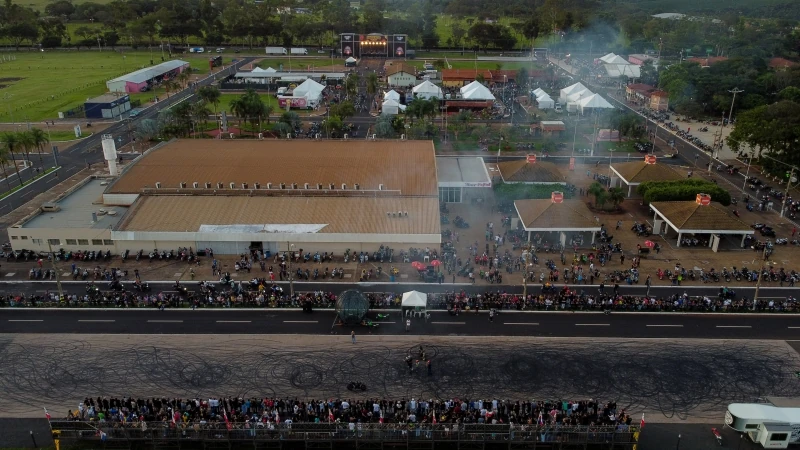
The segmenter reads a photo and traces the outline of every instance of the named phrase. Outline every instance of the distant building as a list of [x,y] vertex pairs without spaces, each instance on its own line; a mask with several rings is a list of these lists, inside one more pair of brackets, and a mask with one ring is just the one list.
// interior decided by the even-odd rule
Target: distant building
[[641,66],[645,64],[648,61],[652,62],[654,67],[658,67],[659,63],[659,58],[646,54],[632,54],[628,56],[628,60],[631,64],[635,64]]
[[715,64],[720,62],[727,61],[729,57],[723,57],[708,57],[704,58],[700,57],[693,57],[686,60],[688,62],[694,62],[698,63],[702,67],[709,67]]
[[798,63],[784,58],[779,57],[771,58],[768,64],[770,68],[777,70],[784,70],[798,65]]
[[654,110],[661,111],[667,111],[669,104],[669,95],[666,91],[660,90],[655,90],[650,95],[650,108]]
[[416,71],[414,67],[406,65],[402,63],[397,62],[392,64],[386,68],[387,81],[390,86],[404,86],[402,87],[413,86],[416,84]]
[[361,8],[361,2],[359,1],[350,1],[350,8],[353,9],[357,9],[357,10]]
[[120,95],[116,94],[106,94],[87,100],[84,104],[84,109],[86,118],[99,119],[105,119],[116,118],[129,111],[131,107],[129,95],[125,94]]
[[154,66],[141,69],[113,79],[106,82],[109,92],[118,92],[135,93],[142,92],[150,88],[152,84],[176,77],[180,73],[189,68],[189,63],[181,60],[171,60]]
[[444,69],[442,72],[442,85],[446,87],[459,87],[459,88],[476,80],[479,75],[483,76],[485,82],[489,82],[493,80],[493,73],[488,70],[462,69]]

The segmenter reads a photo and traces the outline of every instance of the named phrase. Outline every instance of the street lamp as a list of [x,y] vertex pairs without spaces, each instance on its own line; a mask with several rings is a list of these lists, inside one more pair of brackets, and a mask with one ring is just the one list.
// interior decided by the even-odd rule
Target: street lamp
[[504,142],[504,137],[502,136],[501,135],[499,139],[498,150],[496,159],[496,163],[499,164],[499,160],[500,154],[502,148],[503,140]]
[[288,271],[290,286],[290,300],[294,298],[293,282],[292,259],[294,244],[289,244],[287,241],[288,255],[288,267],[289,271]]
[[523,301],[527,300],[527,282],[528,276],[529,260],[531,256],[531,246],[529,242],[523,249],[522,255],[523,259],[524,266],[523,273]]
[[56,257],[53,251],[51,243],[48,237],[47,241],[50,257],[51,267],[55,274],[58,293],[59,293],[59,302],[64,298],[63,291],[60,278],[60,274],[55,265],[55,259]]

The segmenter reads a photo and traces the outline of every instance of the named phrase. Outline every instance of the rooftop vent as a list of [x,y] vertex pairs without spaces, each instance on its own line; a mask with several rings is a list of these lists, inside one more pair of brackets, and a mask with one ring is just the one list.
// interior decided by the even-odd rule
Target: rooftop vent
[[309,189],[309,183],[304,183],[304,189],[307,189],[305,190]]
[[224,184],[220,182],[218,182],[217,185],[217,189],[224,189]]
[[346,190],[347,189],[347,185],[346,183],[342,183],[341,188],[342,190]]
[[118,213],[114,210],[109,210],[108,213],[109,216],[116,216],[117,214]]
[[231,182],[229,183],[230,189],[235,189],[235,184],[234,182]]
[[207,189],[211,189],[212,184],[209,182],[205,182],[205,188]]
[[707,194],[703,193],[698,193],[696,197],[696,203],[700,205],[705,206],[709,205],[711,201],[711,196]]
[[272,183],[267,183],[267,189],[272,189]]
[[260,183],[256,182],[255,184],[254,182],[254,188],[257,190],[261,188],[261,187]]
[[355,185],[354,183],[354,188],[355,190],[359,190],[360,188],[360,186],[357,182]]
[[280,189],[286,189],[286,184],[284,183],[280,183]]
[[332,183],[329,184],[329,189],[332,190],[336,189],[335,188],[335,185]]
[[384,184],[379,184],[378,189],[379,190],[384,190]]
[[242,183],[242,189],[246,189],[244,190],[248,189],[248,185],[249,187],[248,183]]
[[180,182],[179,185],[181,189],[186,188],[187,184],[186,182]]
[[155,184],[155,188],[158,189],[162,188],[161,187],[161,183],[160,182],[156,182]]
[[197,182],[193,182],[193,187],[194,189],[198,189],[199,185],[199,183]]

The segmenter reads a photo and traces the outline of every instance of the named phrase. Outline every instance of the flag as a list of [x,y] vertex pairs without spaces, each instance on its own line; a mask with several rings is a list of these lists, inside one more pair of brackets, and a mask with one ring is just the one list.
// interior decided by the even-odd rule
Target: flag
[[51,419],[51,416],[47,410],[48,409],[44,408],[45,416],[48,421],[52,420]]
[[643,412],[640,424],[640,428],[644,428],[645,424],[645,421],[644,414]]
[[227,415],[226,409],[227,408],[223,407],[223,416],[224,420],[227,430],[229,430],[230,431],[232,427]]

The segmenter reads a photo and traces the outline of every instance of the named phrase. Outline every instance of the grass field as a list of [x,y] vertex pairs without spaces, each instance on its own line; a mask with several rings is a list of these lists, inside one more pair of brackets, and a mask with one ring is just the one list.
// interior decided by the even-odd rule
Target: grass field
[[[231,112],[230,104],[233,100],[241,96],[241,94],[222,94],[220,97],[220,101],[217,107],[217,111],[224,111]],[[278,108],[278,103],[277,99],[274,95],[264,94],[260,94],[261,99],[264,103],[273,107],[273,114],[279,113]],[[213,112],[213,104],[209,107]]]
[[279,71],[302,70],[312,69],[320,67],[340,66],[343,70],[343,61],[338,58],[328,58],[306,57],[298,58],[294,57],[290,58],[288,57],[269,57],[259,61],[256,65],[263,69],[272,68]]
[[[0,121],[4,122],[28,120],[35,121],[58,117],[58,112],[68,110],[81,104],[88,98],[106,93],[105,81],[149,65],[151,56],[149,52],[130,52],[122,53],[110,51],[51,51],[49,52],[15,52],[3,55],[7,58],[14,57],[13,61],[0,61],[0,97],[2,104],[0,111]],[[196,73],[208,73],[207,56],[181,55],[185,60],[189,61]],[[154,63],[160,63],[160,55],[154,54]]]

